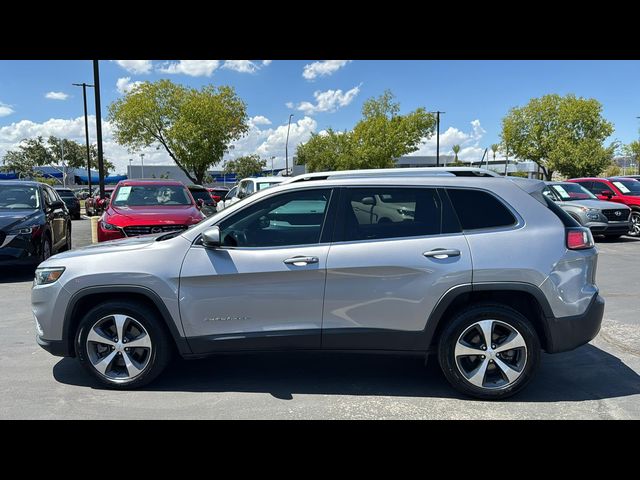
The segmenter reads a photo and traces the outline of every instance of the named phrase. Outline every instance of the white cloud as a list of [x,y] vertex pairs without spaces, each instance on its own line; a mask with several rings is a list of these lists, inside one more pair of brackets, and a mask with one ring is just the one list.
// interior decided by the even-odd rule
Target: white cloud
[[271,64],[272,62],[272,60],[263,60],[262,63],[263,66],[267,66]]
[[302,102],[297,106],[297,110],[303,111],[306,115],[312,115],[319,112],[334,112],[339,108],[349,105],[359,93],[361,84],[344,93],[342,90],[336,90],[318,91],[314,92],[314,97],[316,101],[315,105],[307,101]]
[[[471,130],[466,132],[454,127],[450,127],[445,131],[440,133],[440,155],[454,155],[452,148],[456,144],[462,146],[458,156],[461,161],[473,161],[477,162],[481,159],[486,147],[481,145],[481,141],[486,132],[477,118],[470,122]],[[427,156],[436,154],[436,135],[434,134],[430,139],[423,139],[423,143],[417,151],[409,154],[413,156]]]
[[8,116],[9,115],[13,113],[14,113],[14,111],[10,106],[0,102],[0,117]]
[[123,77],[118,79],[116,83],[116,87],[119,93],[124,94],[128,93],[134,88],[143,83],[143,82],[139,81],[131,82],[131,77]]
[[222,67],[223,68],[232,70],[243,73],[254,73],[261,67],[249,60],[226,60]]
[[45,94],[45,98],[55,100],[65,100],[69,98],[69,95],[63,92],[56,92],[52,91]]
[[326,60],[324,61],[318,61],[304,66],[303,73],[303,77],[308,80],[313,80],[320,76],[325,76],[333,74],[334,72],[347,65],[351,60]]
[[216,69],[220,66],[220,60],[182,60],[172,63],[166,62],[163,67],[159,68],[159,72],[170,74],[183,74],[196,77],[199,76],[211,76]]
[[126,70],[131,73],[136,74],[143,74],[150,73],[152,69],[153,65],[151,60],[114,60],[118,65]]
[[290,101],[288,102],[286,102],[285,106],[290,109],[293,109],[294,107],[294,103]]
[[251,118],[249,121],[251,125],[269,125],[272,123],[269,119],[264,116],[260,115]]
[[[275,128],[260,129],[258,125],[250,123],[250,129],[246,136],[234,143],[234,148],[225,156],[224,161],[248,154],[257,154],[267,161],[267,167],[271,169],[271,157],[275,157],[273,164],[275,169],[285,167],[285,146],[287,134],[288,122],[286,122]],[[305,116],[305,117],[291,124],[289,135],[288,149],[289,159],[289,166],[291,166],[296,151],[297,145],[308,140],[317,127],[317,122],[312,118]]]

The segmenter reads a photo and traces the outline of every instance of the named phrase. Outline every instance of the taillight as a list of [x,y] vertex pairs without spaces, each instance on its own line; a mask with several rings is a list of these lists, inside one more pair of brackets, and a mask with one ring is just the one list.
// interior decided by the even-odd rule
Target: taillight
[[566,241],[568,249],[576,250],[592,248],[594,245],[592,234],[588,228],[566,228]]

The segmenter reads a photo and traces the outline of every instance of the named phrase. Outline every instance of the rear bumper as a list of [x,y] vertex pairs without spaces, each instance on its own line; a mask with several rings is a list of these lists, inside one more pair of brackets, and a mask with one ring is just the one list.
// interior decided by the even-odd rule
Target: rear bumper
[[557,353],[572,350],[582,345],[587,343],[597,335],[600,329],[604,311],[605,301],[600,295],[596,294],[583,314],[574,316],[557,318],[547,318],[548,336],[547,353]]

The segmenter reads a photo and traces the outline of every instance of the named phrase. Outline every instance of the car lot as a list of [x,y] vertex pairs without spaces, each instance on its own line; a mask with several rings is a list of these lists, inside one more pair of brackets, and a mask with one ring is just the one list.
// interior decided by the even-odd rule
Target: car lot
[[[372,419],[377,418],[486,419],[640,418],[640,331],[638,318],[640,277],[637,273],[640,240],[624,237],[617,241],[598,241],[600,256],[597,279],[607,303],[602,330],[592,342],[572,352],[543,356],[540,371],[529,387],[515,398],[499,403],[471,400],[457,394],[444,379],[434,358],[424,369],[422,360],[407,357],[358,355],[288,354],[225,356],[196,361],[176,360],[159,380],[140,391],[120,392],[101,389],[81,368],[75,360],[53,357],[36,345],[29,303],[32,271],[0,270],[0,288],[3,301],[0,342],[0,375],[3,379],[3,394],[0,398],[0,418],[128,418],[307,418]],[[73,239],[75,247],[90,243],[89,220],[73,221]]]

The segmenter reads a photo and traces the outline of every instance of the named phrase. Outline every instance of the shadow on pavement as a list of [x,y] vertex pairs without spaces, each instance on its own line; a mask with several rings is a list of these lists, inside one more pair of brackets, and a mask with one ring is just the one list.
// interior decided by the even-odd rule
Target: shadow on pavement
[[640,242],[640,238],[636,237],[624,236],[615,239],[602,236],[593,236],[596,243],[614,244],[617,243],[631,243]]
[[33,267],[0,267],[0,284],[7,283],[14,283],[28,281],[32,281],[34,277],[35,271],[35,266]]
[[[344,395],[366,395],[451,398],[465,398],[450,387],[440,371],[436,358],[432,356],[426,369],[423,360],[414,357],[366,354],[318,353],[270,353],[266,354],[223,355],[196,361],[175,360],[156,381],[143,389],[148,391],[205,392],[235,392],[268,393],[279,399],[289,400],[296,394]],[[508,401],[528,402],[584,401],[627,396],[640,393],[640,376],[615,357],[591,345],[586,345],[572,352],[543,356],[538,374],[525,390]],[[53,374],[56,380],[66,384],[96,388],[102,388],[75,360],[66,358],[54,365]]]

